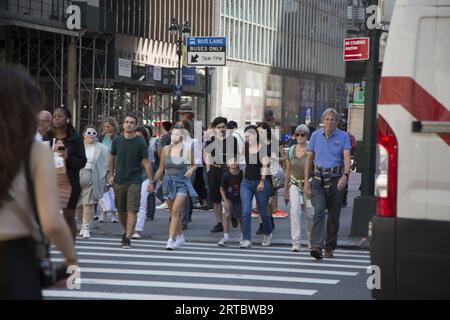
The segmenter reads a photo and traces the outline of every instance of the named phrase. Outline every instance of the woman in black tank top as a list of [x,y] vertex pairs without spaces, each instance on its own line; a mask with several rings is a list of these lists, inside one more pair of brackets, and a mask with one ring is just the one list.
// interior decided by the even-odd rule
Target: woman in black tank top
[[245,130],[245,136],[246,140],[245,149],[245,153],[246,167],[244,173],[244,178],[241,187],[241,196],[243,211],[243,240],[240,245],[242,249],[251,247],[251,210],[253,197],[256,197],[259,210],[263,222],[264,238],[262,245],[266,246],[270,245],[272,234],[272,226],[268,212],[268,203],[271,193],[271,188],[269,180],[268,160],[270,156],[270,152],[264,144],[260,143],[256,126],[248,126]]

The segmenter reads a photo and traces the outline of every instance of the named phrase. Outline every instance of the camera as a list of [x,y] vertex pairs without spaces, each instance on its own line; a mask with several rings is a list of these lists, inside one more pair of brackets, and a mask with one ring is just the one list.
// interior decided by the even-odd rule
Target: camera
[[61,280],[69,277],[67,270],[68,266],[64,263],[57,264],[53,264],[50,259],[46,258],[40,261],[40,272],[41,284],[42,288],[47,288],[51,287]]

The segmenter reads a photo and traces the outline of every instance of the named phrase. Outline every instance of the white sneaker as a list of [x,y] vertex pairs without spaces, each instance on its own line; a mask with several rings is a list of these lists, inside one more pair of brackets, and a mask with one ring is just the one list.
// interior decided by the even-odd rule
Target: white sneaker
[[171,239],[169,239],[166,246],[166,250],[174,250],[175,248],[175,241],[174,241]]
[[181,247],[185,242],[186,240],[184,235],[180,235],[179,237],[178,235],[174,243],[175,248]]
[[229,240],[228,238],[224,238],[218,242],[217,245],[223,247],[225,247],[227,243]]
[[160,205],[155,208],[157,209],[164,209],[162,210],[168,209],[168,206],[166,202],[165,202]]
[[142,237],[139,231],[135,231],[131,238],[132,239],[141,239]]
[[264,235],[264,237],[261,245],[264,246],[269,246],[271,245],[272,235],[271,233],[269,236]]
[[300,247],[297,243],[293,243],[292,245],[291,252],[298,252],[300,251]]
[[83,233],[82,235],[83,239],[89,239],[90,237],[90,230],[89,225],[85,225],[82,229]]
[[101,224],[102,223],[105,222],[107,218],[105,211],[104,213],[103,211],[98,220]]
[[119,221],[116,213],[112,213],[111,220],[112,223],[119,223]]
[[251,248],[252,246],[251,242],[248,240],[243,240],[240,244],[240,248],[245,248],[243,249]]

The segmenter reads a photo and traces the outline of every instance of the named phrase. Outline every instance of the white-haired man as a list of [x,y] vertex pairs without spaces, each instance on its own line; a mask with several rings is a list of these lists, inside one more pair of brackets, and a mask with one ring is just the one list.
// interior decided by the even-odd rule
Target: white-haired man
[[[346,132],[336,129],[339,122],[339,115],[335,109],[329,108],[323,112],[322,120],[324,127],[314,132],[311,137],[307,149],[308,154],[305,166],[305,183],[304,188],[306,197],[311,197],[311,201],[314,208],[314,212],[313,225],[311,239],[311,256],[319,260],[323,258],[322,249],[325,248],[325,258],[332,258],[337,245],[337,238],[339,227],[339,221],[341,208],[345,187],[348,181],[350,172],[350,154],[351,148],[349,136]],[[311,183],[309,180],[312,162],[314,159],[314,175]],[[325,209],[328,208],[328,217],[325,230]]]

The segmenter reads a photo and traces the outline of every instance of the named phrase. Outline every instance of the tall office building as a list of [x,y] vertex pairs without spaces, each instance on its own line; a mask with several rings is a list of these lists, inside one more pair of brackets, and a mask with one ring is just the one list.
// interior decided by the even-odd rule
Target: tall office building
[[347,0],[216,0],[216,16],[220,17],[216,22],[217,33],[228,38],[227,59],[227,66],[213,70],[213,90],[212,115],[225,115],[239,122],[241,126],[262,121],[264,110],[273,110],[279,126],[287,132],[300,123],[305,122],[317,125],[323,110],[329,107],[342,108],[344,92],[345,65],[342,58],[343,43],[346,33],[346,18]]

